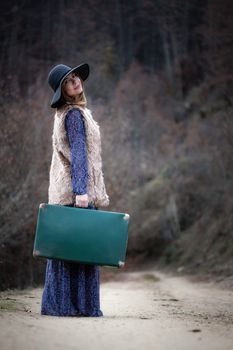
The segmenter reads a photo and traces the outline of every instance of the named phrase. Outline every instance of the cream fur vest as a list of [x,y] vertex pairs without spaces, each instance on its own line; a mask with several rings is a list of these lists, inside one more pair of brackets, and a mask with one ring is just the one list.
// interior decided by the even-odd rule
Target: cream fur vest
[[[75,203],[75,195],[72,190],[71,173],[71,156],[70,147],[65,127],[65,118],[68,110],[74,108],[72,105],[66,105],[61,108],[56,110],[54,117],[54,122],[52,140],[53,152],[49,175],[48,204],[60,204],[62,205]],[[109,198],[106,192],[104,181],[104,177],[102,169],[101,148],[101,136],[98,123],[94,120],[90,109],[79,107],[84,120],[86,136],[87,148],[88,174],[88,182],[87,189],[89,201],[96,206],[109,206]]]

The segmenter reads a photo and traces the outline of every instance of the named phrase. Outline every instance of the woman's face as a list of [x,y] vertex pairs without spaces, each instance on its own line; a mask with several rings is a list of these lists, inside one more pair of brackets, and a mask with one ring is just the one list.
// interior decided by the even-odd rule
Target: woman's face
[[62,84],[62,88],[63,90],[66,94],[67,95],[71,97],[74,97],[80,94],[83,90],[80,78],[78,76],[76,73],[70,73],[65,79]]

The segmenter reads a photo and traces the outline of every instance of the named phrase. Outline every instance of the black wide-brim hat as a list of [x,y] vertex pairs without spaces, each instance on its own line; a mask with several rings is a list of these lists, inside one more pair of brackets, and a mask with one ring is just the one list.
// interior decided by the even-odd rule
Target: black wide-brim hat
[[74,68],[71,68],[68,66],[61,64],[54,66],[48,75],[48,82],[51,87],[54,91],[55,92],[51,102],[51,108],[55,108],[59,107],[62,103],[61,97],[62,97],[61,87],[62,83],[67,76],[71,73],[73,72],[78,74],[78,75],[82,80],[82,81],[86,80],[89,75],[89,73],[90,69],[88,64],[87,63],[83,63],[78,66]]

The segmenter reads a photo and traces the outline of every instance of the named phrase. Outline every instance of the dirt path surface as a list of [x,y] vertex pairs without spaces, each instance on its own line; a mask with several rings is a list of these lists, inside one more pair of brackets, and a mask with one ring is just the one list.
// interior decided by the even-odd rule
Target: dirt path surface
[[71,349],[107,349],[131,349],[188,350],[197,349],[220,350],[233,350],[233,292],[229,290],[218,289],[213,283],[203,283],[191,282],[183,277],[175,277],[149,269],[138,272],[119,272],[116,280],[101,283],[100,295],[101,299],[101,306],[104,316],[99,318],[81,317],[57,317],[40,315],[40,306],[42,289],[27,289],[23,291],[6,291],[0,293],[0,350],[10,350],[44,349],[48,350]]

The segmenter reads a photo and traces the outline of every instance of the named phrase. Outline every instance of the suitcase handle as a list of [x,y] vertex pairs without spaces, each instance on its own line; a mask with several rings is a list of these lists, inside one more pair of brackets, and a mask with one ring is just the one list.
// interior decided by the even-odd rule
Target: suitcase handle
[[75,208],[86,209],[92,209],[93,208],[98,209],[98,208],[94,206],[92,202],[89,202],[88,205],[88,207],[77,207],[75,205],[75,203],[69,204],[64,206],[66,206],[75,207]]

